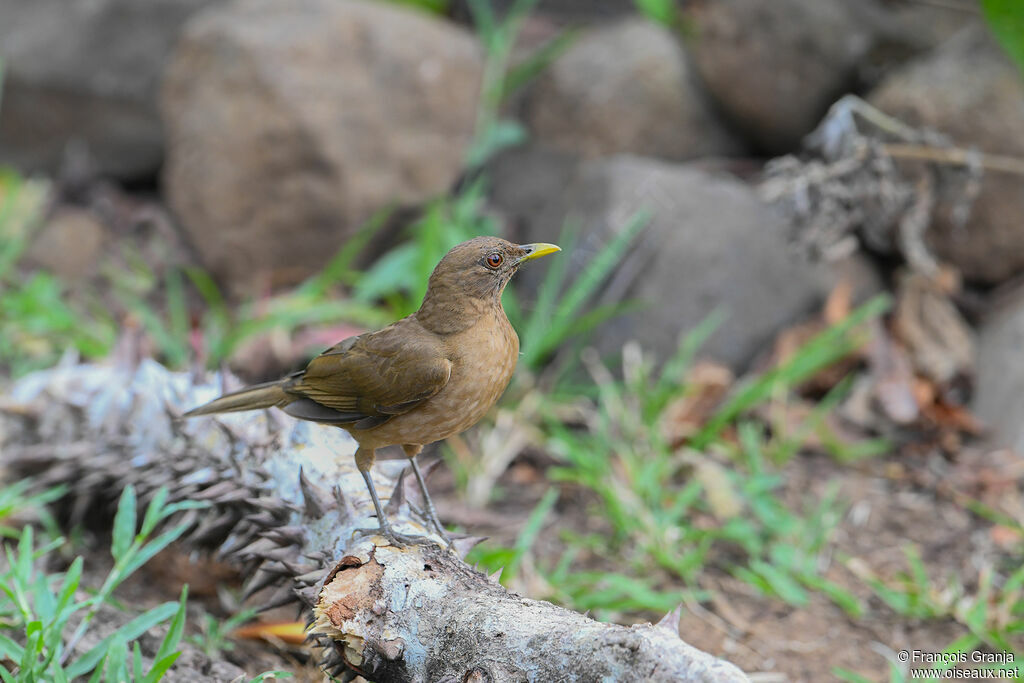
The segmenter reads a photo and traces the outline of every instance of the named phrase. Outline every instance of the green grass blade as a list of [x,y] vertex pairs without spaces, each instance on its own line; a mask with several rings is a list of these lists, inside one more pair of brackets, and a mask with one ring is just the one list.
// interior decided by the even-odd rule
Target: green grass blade
[[605,279],[622,259],[630,244],[649,223],[651,216],[650,211],[642,210],[632,216],[623,228],[616,233],[598,252],[584,268],[559,301],[555,313],[557,321],[567,325],[599,288]]
[[126,640],[122,638],[115,638],[110,644],[106,655],[105,680],[111,683],[128,683],[128,653],[129,649]]
[[802,346],[790,359],[739,387],[690,442],[692,447],[699,450],[707,447],[720,433],[723,429],[740,415],[770,398],[780,383],[787,387],[794,387],[844,357],[857,347],[859,341],[854,335],[863,323],[885,312],[890,307],[890,297],[881,294],[861,306],[842,321],[821,333]]
[[559,490],[553,487],[546,491],[542,498],[531,512],[524,526],[516,540],[515,547],[516,554],[511,569],[516,571],[522,558],[533,546],[549,514],[556,504],[559,497]]
[[1006,52],[1024,74],[1024,4],[1018,0],[982,0],[981,4],[984,17],[991,31]]
[[287,671],[276,670],[264,672],[249,680],[249,683],[261,683],[268,680],[291,678],[295,675]]
[[676,0],[633,0],[639,12],[649,19],[666,27],[671,29],[676,26],[678,19]]
[[534,79],[569,48],[578,36],[578,32],[571,29],[560,33],[533,52],[518,64],[511,65],[504,79],[503,90],[503,99],[507,99]]
[[143,683],[155,683],[161,680],[166,673],[173,665],[182,653],[175,651],[162,658],[158,658],[154,663],[149,673],[142,679]]
[[142,681],[145,675],[143,668],[141,649],[138,642],[134,640],[132,649],[133,651],[133,661],[132,665],[133,677],[133,681]]
[[166,486],[159,488],[155,494],[147,507],[139,534],[143,537],[148,537],[150,533],[154,530],[159,521],[165,517],[164,508],[169,492]]
[[314,298],[325,296],[330,288],[338,283],[352,285],[356,283],[360,274],[352,268],[355,260],[393,215],[395,206],[388,206],[376,211],[345,243],[337,252],[331,260],[321,271],[304,282],[296,291],[296,295]]
[[136,617],[102,640],[65,669],[70,679],[85,675],[94,670],[106,654],[115,638],[119,638],[123,642],[128,642],[139,637],[144,633],[158,624],[167,620],[177,613],[179,606],[177,602],[169,602],[158,606]]
[[127,577],[133,573],[155,555],[165,548],[171,543],[179,538],[189,527],[189,523],[183,523],[171,529],[145,544],[123,567],[122,576]]
[[132,544],[136,535],[136,498],[133,485],[129,484],[123,490],[117,508],[113,525],[111,550],[115,563],[119,563],[125,556]]
[[[522,362],[528,367],[534,367],[537,359],[543,356],[541,352],[531,350],[535,345],[539,347],[543,343],[544,331],[554,314],[557,298],[566,280],[570,259],[557,257],[552,259],[538,290],[535,300],[526,320],[519,322],[523,343],[523,355]],[[563,229],[559,239],[565,253],[571,253],[576,245],[576,231],[570,224]]]
[[[24,655],[24,647],[2,633],[0,633],[0,659],[5,658],[16,662],[21,660]],[[4,668],[0,666],[0,671]]]
[[[174,654],[181,640],[184,631],[186,618],[186,605],[188,593],[188,586],[184,585],[182,590],[178,605],[178,609],[171,622],[167,633],[161,644],[159,649],[155,657],[155,661],[160,661],[172,654]],[[145,680],[150,683],[159,680],[159,675],[154,678],[152,670]]]

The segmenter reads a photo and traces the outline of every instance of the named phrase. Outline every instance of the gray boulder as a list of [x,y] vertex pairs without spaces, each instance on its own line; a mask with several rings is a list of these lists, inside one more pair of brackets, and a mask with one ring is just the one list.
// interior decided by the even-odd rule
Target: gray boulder
[[793,150],[803,136],[811,131],[832,102],[853,84],[859,63],[872,47],[875,33],[873,26],[861,16],[855,5],[865,3],[842,0],[698,0],[687,5],[687,17],[691,27],[689,43],[698,72],[724,114],[762,151],[775,154]]
[[213,0],[0,0],[0,59],[4,60],[6,73],[0,109],[0,160],[30,171],[53,171],[59,164],[69,143],[82,144],[99,172],[124,179],[154,174],[162,159],[163,141],[156,101],[159,79],[166,59],[187,16]]
[[983,323],[978,332],[978,346],[977,373],[973,409],[985,424],[992,429],[992,440],[996,446],[1011,448],[1024,455],[1024,293],[1018,291],[1016,300],[1004,307]]
[[[868,97],[873,105],[911,125],[931,128],[950,136],[957,145],[999,155],[1024,156],[1024,78],[982,27],[974,27],[961,33],[935,50],[914,60],[885,79]],[[963,222],[956,208],[963,199],[963,191],[940,191],[936,215],[928,235],[929,243],[939,257],[958,267],[967,278],[989,284],[996,284],[1020,272],[1024,265],[1024,181],[1020,175],[990,171],[984,173],[979,192]]]
[[169,146],[164,178],[169,203],[209,269],[237,291],[257,284],[290,284],[321,268],[343,242],[378,209],[394,204],[415,204],[447,189],[458,175],[472,134],[482,70],[482,52],[470,32],[424,13],[388,3],[326,0],[235,0],[201,13],[189,22],[167,72],[161,99]]
[[628,153],[678,160],[711,155],[727,155],[741,152],[742,146],[720,123],[681,46],[666,28],[644,19],[634,18],[585,30],[564,53],[538,78],[527,98],[525,117],[536,138],[554,147],[591,157]]
[[[709,172],[694,164],[676,165],[645,158],[622,156],[582,163],[572,170],[565,189],[548,193],[551,198],[536,216],[525,215],[506,203],[507,198],[529,199],[528,206],[540,207],[539,194],[508,193],[496,186],[495,201],[518,227],[522,240],[555,242],[564,223],[569,222],[583,229],[577,248],[561,257],[572,259],[569,270],[578,272],[608,238],[625,227],[638,211],[651,211],[651,221],[619,266],[602,295],[607,301],[635,300],[645,307],[606,324],[593,338],[601,353],[618,353],[626,341],[634,338],[663,361],[676,349],[681,333],[691,330],[718,308],[729,316],[706,347],[710,355],[741,368],[770,342],[775,332],[812,310],[822,299],[836,279],[829,269],[810,265],[787,247],[786,226],[749,186],[731,176]],[[530,165],[520,158],[514,162],[527,171]],[[509,183],[507,172],[494,177]],[[526,286],[537,285],[524,273]]]

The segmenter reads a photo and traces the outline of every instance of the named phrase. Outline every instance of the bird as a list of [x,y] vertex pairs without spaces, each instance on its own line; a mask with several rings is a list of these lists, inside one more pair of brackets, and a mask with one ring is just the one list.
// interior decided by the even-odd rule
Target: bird
[[382,329],[343,340],[312,359],[305,368],[279,380],[251,386],[225,395],[185,413],[185,417],[276,407],[293,417],[346,429],[358,444],[354,458],[371,498],[378,521],[377,529],[357,529],[358,534],[379,534],[395,546],[431,542],[426,536],[397,533],[386,518],[370,472],[379,448],[401,445],[423,494],[426,520],[450,547],[451,542],[438,518],[416,458],[425,445],[459,434],[478,422],[503,394],[513,374],[519,354],[519,339],[503,308],[501,294],[521,264],[561,250],[551,243],[515,244],[497,237],[477,237],[454,246],[439,262],[430,276],[420,309]]

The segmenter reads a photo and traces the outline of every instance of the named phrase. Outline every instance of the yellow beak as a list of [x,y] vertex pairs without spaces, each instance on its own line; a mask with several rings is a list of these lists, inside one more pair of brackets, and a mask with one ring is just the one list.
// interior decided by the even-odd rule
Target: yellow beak
[[520,248],[526,251],[526,254],[519,259],[519,263],[539,258],[555,252],[561,251],[560,247],[556,245],[548,243],[533,243],[529,244],[519,245]]

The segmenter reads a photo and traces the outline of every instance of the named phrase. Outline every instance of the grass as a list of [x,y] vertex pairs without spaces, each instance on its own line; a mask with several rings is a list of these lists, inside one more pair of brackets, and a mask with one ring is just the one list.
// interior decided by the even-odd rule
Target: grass
[[[85,558],[79,555],[69,563],[64,559],[69,549],[67,540],[49,531],[53,525],[45,507],[65,494],[61,488],[28,495],[31,482],[25,481],[0,489],[0,520],[32,517],[43,520],[43,537],[37,540],[35,524],[24,524],[15,535],[11,526],[0,526],[8,542],[3,543],[5,564],[0,560],[0,681],[7,683],[63,682],[77,680],[148,683],[160,681],[181,654],[179,647],[185,634],[188,587],[184,585],[178,601],[164,603],[135,615],[84,652],[76,652],[76,648],[95,626],[102,610],[123,610],[122,602],[115,598],[116,589],[158,553],[179,538],[187,528],[185,524],[167,525],[175,513],[206,505],[187,501],[167,504],[168,489],[157,490],[139,521],[136,514],[138,502],[132,485],[125,488],[120,496],[112,527],[111,555],[114,563],[98,588],[84,584]],[[252,617],[248,610],[222,624],[206,623],[203,652],[213,648],[228,649],[226,634],[239,622]],[[167,630],[147,665],[137,639],[161,626]],[[250,683],[293,675],[283,671],[269,671],[251,679]]]
[[1024,632],[1024,566],[1019,566],[1001,575],[989,566],[979,570],[974,591],[964,589],[965,582],[958,576],[949,576],[943,584],[932,580],[918,550],[911,545],[904,549],[908,570],[890,581],[884,581],[869,572],[860,571],[862,577],[872,588],[877,596],[894,612],[912,619],[950,619],[965,627],[969,633],[948,646],[956,651],[968,652],[982,646],[998,651],[1014,653],[1017,660],[1024,658],[1024,649],[1019,645],[1021,636]]
[[[182,535],[186,528],[180,524],[155,535],[159,524],[178,511],[199,505],[191,503],[166,504],[167,489],[160,489],[148,506],[140,526],[137,522],[135,493],[129,485],[121,495],[114,522],[111,549],[114,565],[98,589],[89,593],[82,584],[84,557],[77,557],[61,572],[48,572],[44,569],[59,562],[59,552],[66,544],[64,537],[51,538],[37,545],[32,524],[24,525],[15,545],[5,545],[6,565],[0,575],[0,656],[13,664],[0,667],[0,679],[6,682],[65,681],[87,677],[91,680],[141,681],[158,682],[178,657],[177,647],[184,629],[187,585],[178,601],[165,603],[137,615],[84,653],[75,653],[76,646],[88,632],[101,608],[114,608],[114,590],[158,552]],[[136,638],[162,623],[169,627],[149,668],[144,667]],[[21,505],[37,504],[41,499],[22,499]],[[56,492],[46,493],[41,500],[56,498]]]
[[[834,534],[847,507],[834,486],[822,497],[805,496],[795,504],[783,502],[781,470],[814,434],[841,464],[886,452],[883,440],[851,446],[829,432],[825,419],[849,390],[849,381],[838,384],[797,429],[786,434],[752,418],[753,411],[784,396],[862,344],[864,323],[883,314],[889,302],[878,298],[814,339],[783,363],[736,386],[709,420],[680,447],[662,436],[667,409],[694,389],[681,380],[718,323],[715,315],[682,340],[677,354],[660,368],[634,348],[625,354],[621,379],[592,356],[582,355],[594,381],[583,392],[592,398],[585,422],[565,422],[565,385],[532,381],[542,372],[562,380],[598,325],[635,304],[592,308],[592,299],[647,220],[641,212],[578,273],[570,270],[576,231],[568,225],[558,239],[567,252],[551,260],[534,302],[528,308],[510,287],[504,305],[522,337],[522,367],[528,388],[510,392],[502,409],[514,412],[527,391],[535,391],[545,447],[558,463],[547,471],[553,486],[540,498],[511,546],[480,545],[469,558],[510,584],[533,579],[554,599],[607,620],[665,611],[711,597],[704,578],[709,571],[730,574],[764,597],[800,609],[817,593],[856,621],[872,606],[825,576],[835,548]],[[347,321],[374,328],[417,309],[433,266],[452,245],[478,235],[501,232],[486,206],[487,179],[481,170],[494,154],[525,139],[524,129],[501,115],[505,101],[570,44],[575,35],[565,32],[522,63],[512,65],[512,46],[535,0],[518,0],[502,18],[483,0],[469,1],[487,57],[474,141],[466,154],[466,180],[457,191],[430,201],[399,244],[363,272],[355,269],[356,258],[391,214],[383,209],[317,274],[292,291],[232,307],[209,274],[198,268],[171,268],[158,274],[128,249],[121,256],[127,267],[108,273],[119,312],[138,320],[167,364],[181,369],[197,361],[216,367],[258,334]],[[115,590],[138,568],[182,533],[181,527],[157,528],[177,509],[158,494],[139,523],[133,489],[122,492],[112,535],[113,568],[97,589],[82,586],[83,557],[66,562],[67,545],[44,510],[62,491],[30,495],[27,481],[0,489],[0,537],[6,538],[7,563],[0,571],[0,678],[4,680],[159,680],[177,657],[184,632],[186,595],[138,615],[83,654],[73,648],[94,626],[101,609],[116,609]],[[15,376],[52,364],[70,347],[90,359],[108,355],[120,321],[85,296],[69,302],[69,288],[45,270],[25,275],[15,268],[50,201],[48,184],[0,170],[0,362]],[[891,580],[860,572],[879,604],[908,621],[951,620],[963,626],[966,634],[945,646],[950,653],[989,648],[1018,652],[1024,625],[1024,569],[982,569],[968,591],[964,576],[935,581],[916,550],[906,550],[907,571]],[[591,503],[585,514],[601,523],[598,533],[560,533],[565,552],[554,558],[540,557],[535,549],[568,490],[582,491]],[[991,27],[1011,55],[1024,66],[1014,27],[1021,17],[1016,2],[983,1]],[[188,640],[210,654],[231,648],[227,634],[250,614],[243,612],[221,623],[208,616]],[[648,18],[677,27],[679,11],[674,0],[635,0]],[[137,640],[142,633],[163,624],[168,630],[151,664],[144,666]],[[447,12],[448,0],[407,0],[431,12]],[[462,482],[478,475],[467,462],[448,459]],[[41,528],[4,522],[31,509]],[[867,680],[858,673],[837,668],[833,673],[845,681]],[[905,680],[900,668],[892,667],[892,680]],[[285,675],[269,671],[253,681]]]
[[[798,607],[808,604],[808,592],[819,591],[854,618],[865,611],[859,599],[822,575],[822,558],[843,512],[835,490],[820,500],[807,500],[802,509],[793,512],[777,497],[782,481],[777,468],[796,451],[792,437],[773,437],[745,416],[757,406],[795,387],[824,368],[840,360],[862,343],[865,323],[881,314],[889,304],[885,298],[871,301],[812,340],[785,362],[739,386],[683,449],[674,448],[663,435],[662,422],[667,407],[690,390],[679,379],[719,322],[713,318],[683,339],[676,355],[659,370],[640,353],[625,353],[623,379],[616,379],[593,354],[584,357],[599,392],[586,425],[572,425],[550,416],[545,426],[545,448],[562,463],[548,471],[553,483],[585,488],[596,502],[587,513],[603,521],[604,531],[582,535],[564,534],[566,554],[543,574],[555,598],[578,609],[593,609],[598,616],[613,620],[633,611],[666,611],[685,599],[702,599],[700,575],[712,566],[734,575],[762,593]],[[521,538],[514,548],[481,550],[476,558],[491,570],[503,561],[510,567],[529,550]],[[553,407],[544,413],[553,416],[562,412]],[[614,564],[615,571],[593,567]]]
[[0,340],[0,366],[8,366],[15,377],[36,369],[51,366],[70,348],[86,356],[104,356],[112,346],[116,330],[108,318],[69,304],[66,300],[66,287],[53,274],[43,271],[22,274],[16,267],[34,232],[38,229],[49,198],[49,184],[43,181],[26,179],[10,169],[0,167]]
[[676,27],[679,22],[679,7],[675,0],[634,0],[634,4],[639,12],[650,20],[663,25],[671,29]]
[[983,15],[989,28],[1006,53],[1016,64],[1024,76],[1024,6],[1016,0],[981,0],[981,6]]
[[231,636],[234,631],[239,627],[255,618],[258,612],[256,609],[246,608],[225,619],[220,619],[208,613],[204,614],[199,627],[200,632],[187,637],[188,641],[209,657],[214,658],[223,652],[228,652],[234,649],[235,643]]
[[[532,586],[544,586],[548,597],[608,621],[658,613],[710,599],[704,575],[728,573],[762,595],[797,609],[809,607],[813,593],[828,599],[856,623],[872,610],[886,610],[909,622],[954,621],[965,633],[945,646],[947,652],[1010,652],[1020,661],[1024,656],[1024,567],[1010,557],[1004,568],[984,567],[973,577],[950,575],[937,583],[915,548],[906,549],[907,571],[886,581],[838,553],[834,534],[847,509],[834,482],[820,498],[808,494],[795,504],[782,501],[782,470],[813,433],[840,466],[890,450],[883,440],[852,446],[830,433],[823,418],[836,407],[851,385],[844,379],[823,398],[804,424],[786,434],[750,417],[758,407],[784,398],[806,381],[863,345],[867,324],[887,311],[889,300],[883,296],[870,301],[811,340],[778,365],[735,386],[716,411],[680,448],[663,437],[662,422],[670,405],[691,391],[680,379],[718,323],[714,316],[682,340],[678,353],[659,370],[635,348],[624,352],[623,375],[619,380],[592,354],[584,358],[598,389],[590,411],[582,422],[564,422],[558,396],[547,396],[544,448],[561,463],[547,471],[556,487],[587,491],[589,526],[600,519],[599,530],[590,534],[561,530],[563,554],[547,560],[531,559]],[[533,558],[538,527],[558,498],[549,491],[512,547],[479,546],[472,557],[490,571],[507,566],[502,582],[516,582],[524,558]],[[872,604],[826,575],[828,568],[843,565],[871,589],[878,604]],[[970,500],[965,505],[983,519],[1022,531],[1021,523]],[[868,681],[856,672],[838,668],[832,673],[841,680]],[[892,681],[906,681],[906,669],[892,666]]]

